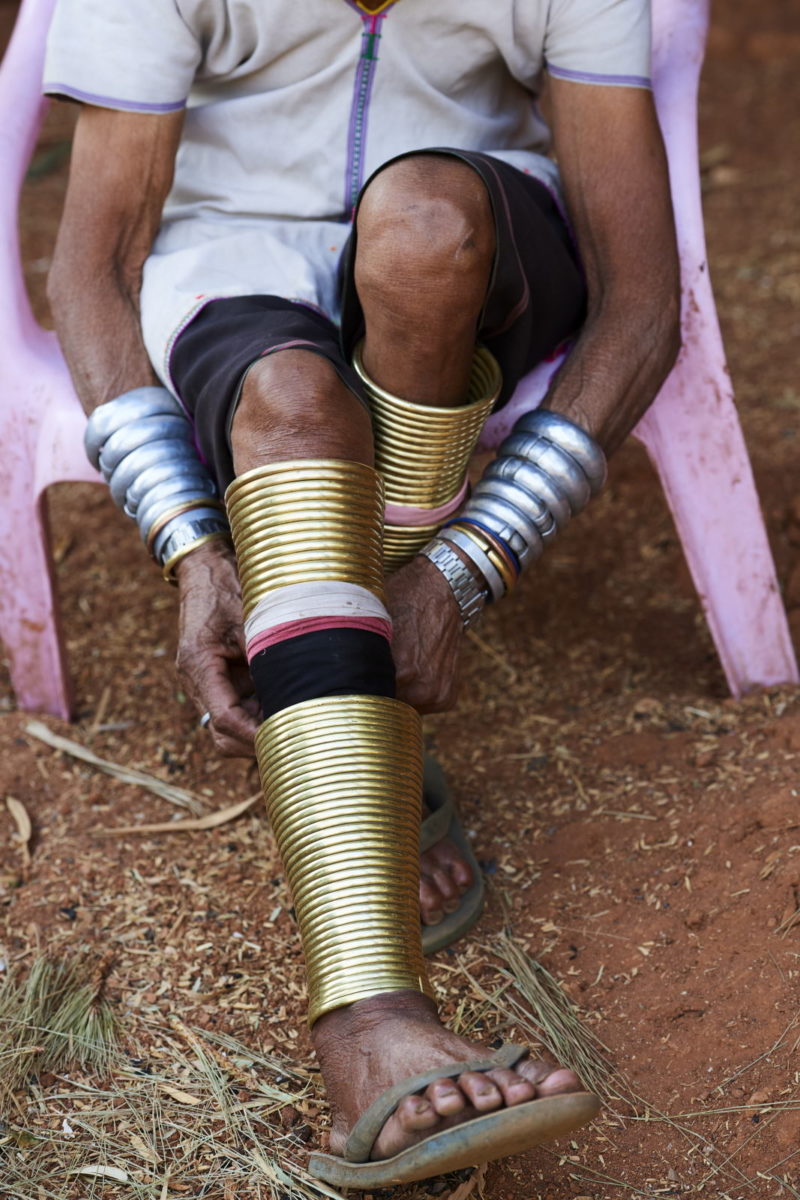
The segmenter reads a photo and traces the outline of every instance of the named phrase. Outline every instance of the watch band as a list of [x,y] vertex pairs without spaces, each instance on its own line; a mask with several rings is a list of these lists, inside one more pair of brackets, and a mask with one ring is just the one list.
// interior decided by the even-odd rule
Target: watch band
[[437,537],[427,545],[420,553],[430,561],[442,574],[452,590],[460,611],[464,627],[468,628],[478,620],[488,599],[488,591],[481,586],[467,566],[451,546]]
[[488,588],[492,601],[498,600],[505,594],[506,586],[500,573],[480,544],[472,537],[464,531],[457,528],[448,526],[440,532],[440,537],[445,541],[451,543],[460,549],[473,564],[483,577]]

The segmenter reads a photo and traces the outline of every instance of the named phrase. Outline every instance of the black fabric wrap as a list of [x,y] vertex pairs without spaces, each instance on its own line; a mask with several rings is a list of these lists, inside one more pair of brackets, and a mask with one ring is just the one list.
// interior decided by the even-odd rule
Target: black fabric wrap
[[257,654],[250,663],[250,669],[263,715],[265,719],[288,707],[307,701],[333,695],[359,694],[395,698],[395,670],[389,642],[380,634],[366,630],[347,628],[333,628],[304,634],[288,639]]

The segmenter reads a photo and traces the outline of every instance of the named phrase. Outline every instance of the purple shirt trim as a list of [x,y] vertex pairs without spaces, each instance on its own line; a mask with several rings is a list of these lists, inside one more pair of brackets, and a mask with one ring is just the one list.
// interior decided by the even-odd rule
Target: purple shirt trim
[[547,67],[548,73],[552,76],[572,81],[600,85],[623,86],[645,88],[652,88],[651,78],[631,75],[614,75],[598,74],[561,68],[548,63]]
[[167,113],[182,110],[186,105],[186,101],[163,103],[154,103],[131,101],[90,93],[66,84],[45,82],[42,89],[45,94],[57,94],[66,96],[72,99],[103,107],[125,111],[159,113]]

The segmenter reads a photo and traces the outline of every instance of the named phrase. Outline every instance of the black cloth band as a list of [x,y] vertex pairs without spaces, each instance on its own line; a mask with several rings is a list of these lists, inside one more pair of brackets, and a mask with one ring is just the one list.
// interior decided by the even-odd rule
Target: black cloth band
[[290,638],[259,653],[250,661],[250,669],[264,719],[296,704],[332,695],[359,694],[395,698],[395,669],[389,642],[380,634],[366,630],[347,628],[331,628]]

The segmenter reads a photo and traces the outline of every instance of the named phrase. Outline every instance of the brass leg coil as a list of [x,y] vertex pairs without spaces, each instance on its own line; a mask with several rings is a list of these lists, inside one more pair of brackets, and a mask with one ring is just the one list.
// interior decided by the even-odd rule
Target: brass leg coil
[[360,344],[354,351],[353,365],[364,385],[371,406],[375,443],[375,464],[384,481],[387,505],[421,509],[412,525],[387,522],[384,535],[384,560],[387,571],[395,570],[413,557],[435,534],[439,524],[424,522],[424,510],[436,510],[454,500],[462,488],[472,454],[484,424],[499,396],[502,380],[498,363],[485,348],[476,348],[467,403],[451,408],[433,407],[405,400],[383,389],[364,370]]
[[[310,1024],[332,1009],[383,993],[409,989],[430,994],[421,947],[419,915],[419,838],[422,785],[421,719],[412,708],[396,700],[368,695],[338,695],[285,707],[263,723],[256,737],[256,752],[270,818],[291,887],[307,963]],[[383,601],[382,539],[384,503],[380,476],[370,467],[337,460],[310,460],[263,466],[236,479],[227,490],[226,501],[238,561],[245,619],[276,600],[270,594],[295,584],[318,585],[322,596],[330,583],[355,585]]]
[[363,587],[383,599],[381,552],[384,503],[380,478],[370,466],[339,460],[297,460],[257,468],[233,480],[225,497],[237,557],[245,620],[263,597],[278,588],[298,583],[346,581]]
[[431,995],[422,953],[419,918],[419,837],[422,784],[421,720],[412,708],[396,700],[363,696],[337,696],[300,704],[281,712],[263,724],[256,737],[257,756],[269,815],[291,887],[307,965],[310,1026],[327,1011],[383,993],[409,989]]

